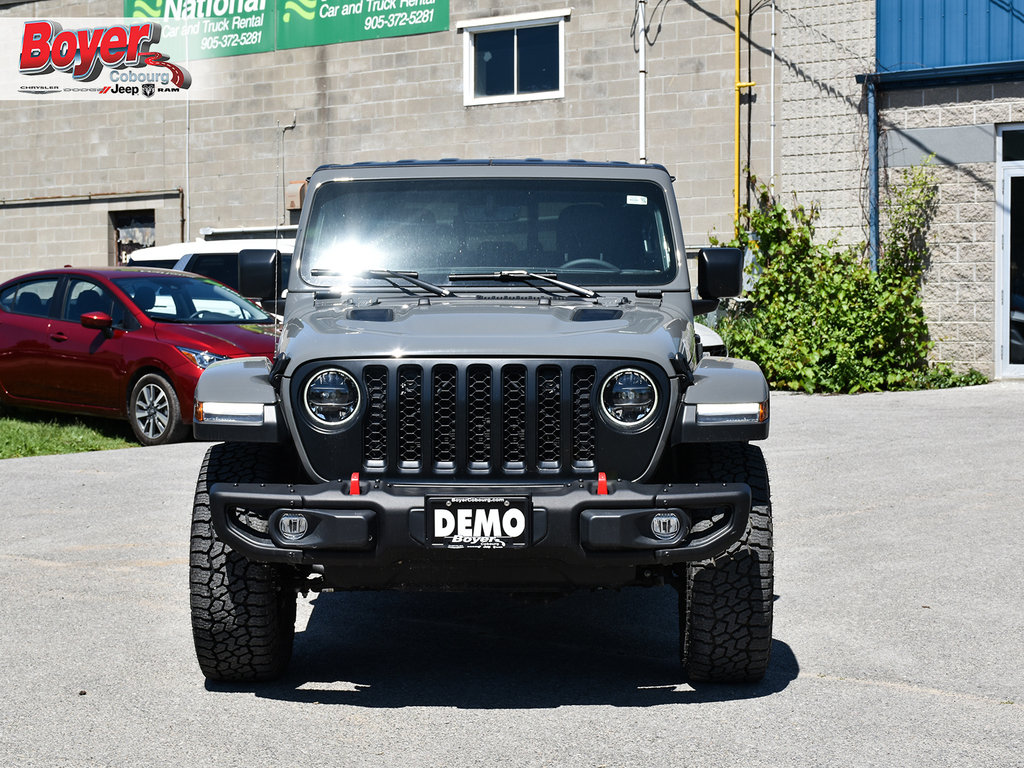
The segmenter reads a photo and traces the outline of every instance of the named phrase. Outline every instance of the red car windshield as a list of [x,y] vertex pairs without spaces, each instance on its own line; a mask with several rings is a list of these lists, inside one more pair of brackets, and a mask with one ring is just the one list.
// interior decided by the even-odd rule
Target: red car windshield
[[135,275],[115,278],[114,283],[130,297],[135,305],[154,321],[196,324],[230,324],[273,323],[273,318],[253,304],[227,288],[213,281],[194,277],[170,275]]

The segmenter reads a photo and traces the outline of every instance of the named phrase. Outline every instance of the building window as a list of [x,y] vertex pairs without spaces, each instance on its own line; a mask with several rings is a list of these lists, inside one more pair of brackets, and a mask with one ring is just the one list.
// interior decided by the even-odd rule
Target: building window
[[113,265],[118,266],[126,264],[131,253],[138,249],[153,246],[155,242],[155,209],[142,209],[144,210],[111,211],[109,215],[113,244],[111,256]]
[[464,34],[464,104],[469,105],[523,101],[562,97],[564,93],[564,23],[571,9],[562,10],[459,22],[456,27]]

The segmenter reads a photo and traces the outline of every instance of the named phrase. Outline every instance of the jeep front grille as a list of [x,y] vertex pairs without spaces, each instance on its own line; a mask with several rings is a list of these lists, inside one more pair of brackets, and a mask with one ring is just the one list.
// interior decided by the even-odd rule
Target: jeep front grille
[[594,366],[520,363],[499,364],[473,363],[468,365],[399,363],[392,365],[365,365],[361,377],[368,398],[362,427],[364,469],[371,471],[431,474],[461,474],[586,473],[594,470],[597,432],[591,398],[597,376]]

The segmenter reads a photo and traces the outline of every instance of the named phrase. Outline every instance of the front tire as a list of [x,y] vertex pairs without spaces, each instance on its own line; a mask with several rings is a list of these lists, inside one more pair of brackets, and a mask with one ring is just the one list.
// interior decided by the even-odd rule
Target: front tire
[[276,447],[257,444],[220,444],[210,448],[203,463],[197,484],[193,514],[190,559],[190,596],[193,636],[198,661],[203,674],[210,680],[226,682],[253,682],[273,679],[283,674],[291,658],[296,612],[296,590],[283,566],[253,562],[227,546],[218,538],[211,521],[209,487],[216,482],[264,482],[273,480],[274,471],[282,465]]
[[139,442],[143,445],[149,446],[181,441],[185,438],[188,426],[182,423],[179,401],[172,385],[164,376],[154,373],[142,375],[135,384],[129,397],[128,410],[129,422]]
[[679,595],[679,615],[681,660],[688,678],[693,681],[718,682],[757,682],[766,674],[770,656],[773,612],[773,554],[771,504],[767,470],[761,449],[744,443],[724,443],[702,446],[681,459],[680,472],[690,482],[737,482],[749,484],[752,492],[752,506],[749,523],[744,536],[724,553],[712,559],[688,564],[676,585]]

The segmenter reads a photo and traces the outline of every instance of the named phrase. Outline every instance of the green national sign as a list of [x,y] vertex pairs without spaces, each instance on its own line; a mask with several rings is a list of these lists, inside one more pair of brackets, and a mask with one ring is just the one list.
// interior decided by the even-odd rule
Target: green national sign
[[201,59],[415,34],[447,30],[449,25],[449,0],[355,0],[349,3],[338,0],[124,0],[126,17],[164,20],[161,41],[153,48],[179,59]]
[[342,2],[338,0],[284,0],[278,26],[277,48],[292,48],[374,38],[397,36],[444,30],[448,28],[448,0],[358,0],[354,2]]

